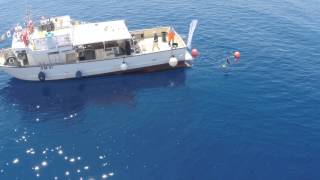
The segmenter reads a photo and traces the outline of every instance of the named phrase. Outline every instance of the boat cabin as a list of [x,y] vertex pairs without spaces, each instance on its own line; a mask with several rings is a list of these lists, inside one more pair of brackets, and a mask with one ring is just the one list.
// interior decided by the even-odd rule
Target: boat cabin
[[131,55],[132,51],[132,37],[126,26],[124,20],[118,21],[112,21],[108,22],[96,23],[83,24],[74,26],[72,34],[73,40],[73,45],[76,51],[80,61],[89,60],[96,60],[111,59],[119,56],[126,55]]

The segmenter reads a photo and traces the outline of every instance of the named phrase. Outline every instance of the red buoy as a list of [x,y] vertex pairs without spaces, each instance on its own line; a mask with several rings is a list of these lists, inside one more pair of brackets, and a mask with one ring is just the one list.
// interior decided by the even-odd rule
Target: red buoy
[[234,54],[234,58],[236,59],[240,59],[240,57],[241,55],[239,51],[235,51]]
[[196,49],[192,49],[191,54],[193,58],[196,58],[199,54],[198,50]]

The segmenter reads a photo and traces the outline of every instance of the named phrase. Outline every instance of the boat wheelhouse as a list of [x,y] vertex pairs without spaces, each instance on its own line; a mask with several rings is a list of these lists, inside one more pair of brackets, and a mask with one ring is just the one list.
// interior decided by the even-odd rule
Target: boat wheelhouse
[[[16,27],[12,39],[12,47],[8,49],[2,49],[0,55],[0,69],[17,78],[24,80],[37,81],[54,80],[76,78],[108,74],[124,73],[135,71],[147,71],[190,66],[189,61],[193,59],[189,52],[186,44],[179,34],[173,30],[175,35],[174,43],[168,45],[167,33],[171,27],[158,27],[154,28],[129,31],[124,20],[112,21],[93,23],[85,23],[73,20],[68,16],[61,16],[48,19],[42,19],[36,27],[30,21],[26,28]],[[158,48],[154,49],[154,38],[155,34],[160,37],[157,43]]]

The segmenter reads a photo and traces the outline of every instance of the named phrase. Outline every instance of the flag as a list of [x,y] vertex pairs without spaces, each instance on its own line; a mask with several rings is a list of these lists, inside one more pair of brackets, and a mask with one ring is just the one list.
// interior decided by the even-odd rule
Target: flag
[[9,38],[11,37],[11,31],[9,31],[11,30],[7,31],[6,35],[8,39]]
[[198,22],[198,20],[192,20],[190,24],[189,33],[188,35],[187,46],[190,50],[192,46],[191,47],[192,42],[193,34],[197,26]]
[[0,38],[0,41],[5,41],[7,39],[6,34],[7,33],[3,34],[2,34]]

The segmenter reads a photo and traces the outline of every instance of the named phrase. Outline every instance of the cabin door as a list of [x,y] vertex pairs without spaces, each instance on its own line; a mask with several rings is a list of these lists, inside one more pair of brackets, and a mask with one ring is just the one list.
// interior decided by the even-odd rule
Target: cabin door
[[49,58],[49,63],[52,64],[58,64],[60,61],[60,57],[58,52],[56,53],[52,53],[48,54]]

